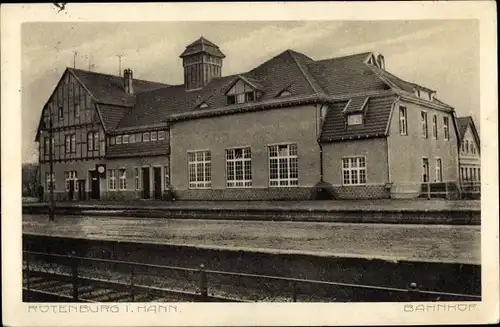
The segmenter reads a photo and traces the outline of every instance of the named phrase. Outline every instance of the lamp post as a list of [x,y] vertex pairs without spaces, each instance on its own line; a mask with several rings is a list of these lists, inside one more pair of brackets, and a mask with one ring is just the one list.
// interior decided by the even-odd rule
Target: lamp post
[[49,174],[50,178],[49,189],[49,221],[54,221],[55,202],[54,201],[54,187],[53,168],[53,124],[52,109],[52,105],[49,105]]

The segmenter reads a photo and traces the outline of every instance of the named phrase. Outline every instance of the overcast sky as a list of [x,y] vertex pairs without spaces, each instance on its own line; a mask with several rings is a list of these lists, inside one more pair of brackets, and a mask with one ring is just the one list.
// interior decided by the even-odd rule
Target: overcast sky
[[67,66],[73,66],[73,52],[77,50],[76,68],[88,69],[89,61],[95,65],[94,71],[118,75],[118,54],[122,54],[122,69],[131,68],[136,78],[175,84],[182,84],[182,63],[179,56],[187,45],[202,35],[219,46],[226,56],[223,66],[223,76],[247,71],[286,49],[292,49],[303,53],[314,59],[322,59],[368,51],[380,52],[384,55],[387,70],[402,78],[436,90],[438,98],[455,107],[458,115],[472,115],[479,126],[479,26],[476,20],[440,21],[392,21],[362,22],[314,21],[292,22],[231,22],[103,23],[24,23],[22,29],[22,125],[23,129],[22,152],[22,162],[37,161],[37,144],[33,142],[41,110]]

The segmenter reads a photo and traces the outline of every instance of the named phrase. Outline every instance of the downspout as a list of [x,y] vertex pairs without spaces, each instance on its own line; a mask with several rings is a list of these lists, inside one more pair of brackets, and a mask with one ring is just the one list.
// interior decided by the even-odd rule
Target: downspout
[[[319,111],[318,109],[318,105],[316,105],[316,131],[317,135],[316,139],[319,147],[320,161],[320,183],[324,182],[323,154],[323,150],[322,145],[320,141],[320,131],[322,127],[321,114],[322,109],[324,105],[325,104],[321,104],[319,107]],[[319,120],[318,117],[318,110],[319,112]]]

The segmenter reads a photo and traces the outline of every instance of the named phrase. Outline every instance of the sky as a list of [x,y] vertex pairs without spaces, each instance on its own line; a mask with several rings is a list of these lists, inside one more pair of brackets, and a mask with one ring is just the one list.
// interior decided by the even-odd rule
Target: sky
[[22,27],[22,162],[37,162],[38,145],[34,142],[37,126],[43,106],[52,92],[66,67],[72,67],[75,59],[76,68],[88,69],[90,63],[94,65],[93,71],[118,75],[118,55],[122,55],[122,69],[131,68],[135,78],[180,85],[183,78],[182,62],[179,56],[188,44],[202,36],[217,44],[225,55],[222,74],[229,75],[247,71],[285,50],[290,49],[303,53],[316,60],[369,51],[379,52],[384,55],[386,70],[404,79],[436,90],[438,98],[454,107],[458,116],[472,115],[477,126],[479,125],[479,25],[477,20],[416,20],[412,21],[354,21],[208,22],[171,22],[69,23],[24,23]]

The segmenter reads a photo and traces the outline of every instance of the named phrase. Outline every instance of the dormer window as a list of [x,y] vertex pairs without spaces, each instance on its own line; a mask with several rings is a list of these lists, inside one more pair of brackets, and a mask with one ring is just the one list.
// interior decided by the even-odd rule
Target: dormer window
[[416,89],[415,91],[415,95],[419,98],[430,101],[434,100],[434,98],[435,92],[431,91],[422,90],[420,89]]
[[205,103],[201,103],[199,106],[199,108],[207,108],[208,106],[208,104],[204,102]]
[[251,91],[253,92],[248,92],[232,95],[228,95],[227,97],[227,101],[229,105],[232,104],[239,104],[254,101],[255,99],[255,92]]
[[348,126],[355,125],[359,125],[363,124],[363,115],[361,114],[352,114],[347,116],[347,122]]
[[285,90],[281,92],[278,94],[278,97],[284,97],[292,95],[290,94],[292,93],[287,90]]
[[241,76],[228,90],[226,93],[227,101],[228,105],[245,103],[255,101],[257,97],[256,88],[249,84]]

